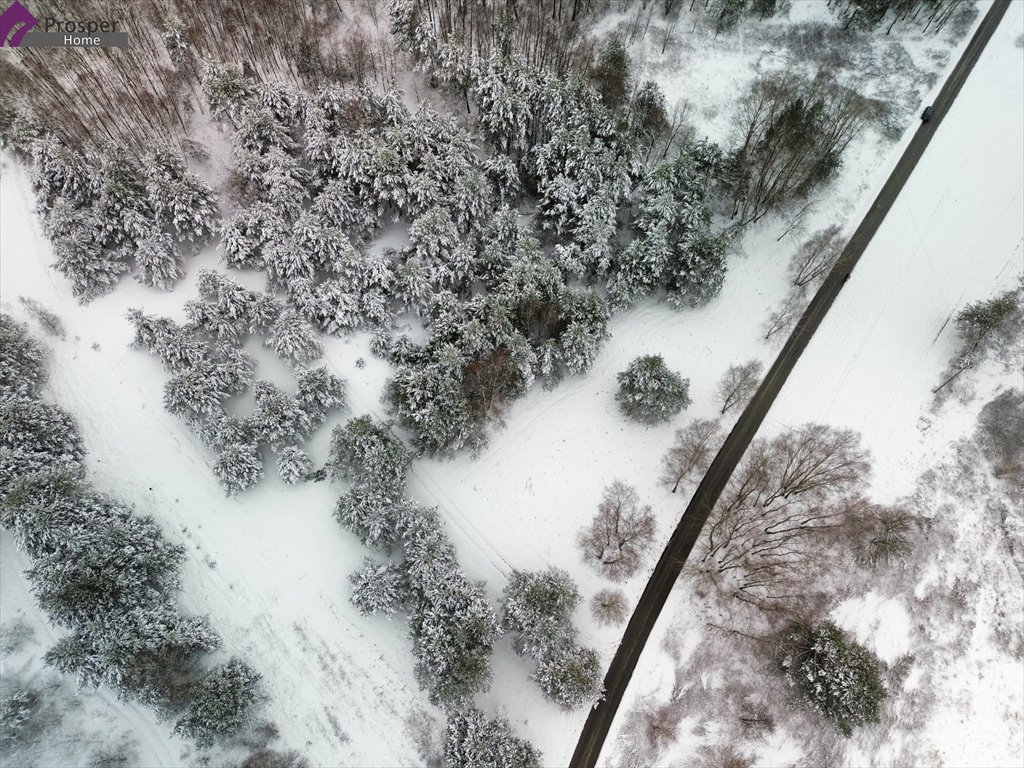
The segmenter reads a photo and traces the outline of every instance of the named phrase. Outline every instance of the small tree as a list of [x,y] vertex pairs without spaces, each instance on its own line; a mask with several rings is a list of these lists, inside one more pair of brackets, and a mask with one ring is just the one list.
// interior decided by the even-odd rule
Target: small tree
[[306,452],[297,446],[291,445],[283,447],[278,456],[277,465],[278,472],[283,481],[288,484],[296,484],[306,479],[312,470],[312,461]]
[[789,267],[789,272],[793,285],[800,288],[821,281],[829,272],[839,259],[848,241],[840,237],[840,227],[833,225],[813,234],[802,244],[792,258]]
[[832,721],[843,735],[850,736],[854,728],[864,724],[878,722],[881,703],[887,695],[882,680],[879,660],[866,649],[848,639],[836,625],[826,621],[812,627],[797,624],[785,632],[782,639],[779,662],[791,685],[797,688],[803,698],[826,718]]
[[602,589],[595,594],[591,601],[591,608],[594,618],[599,624],[608,626],[621,624],[627,619],[628,611],[625,593],[618,589]]
[[644,423],[653,424],[667,420],[690,405],[689,380],[668,369],[660,355],[649,355],[635,358],[625,370],[617,375],[619,386],[616,398],[623,413],[634,420]]
[[1020,323],[1019,299],[1013,290],[990,299],[968,305],[956,315],[956,327],[960,342],[960,346],[950,365],[952,372],[933,392],[937,393],[951,383],[966,370],[974,367],[984,358],[1003,332]]
[[598,507],[598,513],[591,525],[579,533],[578,544],[583,551],[584,559],[612,580],[621,581],[635,574],[639,570],[647,550],[653,545],[655,526],[651,505],[641,505],[636,490],[621,481],[616,480],[605,490],[603,498]]
[[723,415],[734,406],[747,402],[756,390],[759,382],[763,364],[757,360],[750,360],[743,364],[730,366],[720,382],[717,390],[718,398],[722,405],[720,413]]
[[683,481],[706,472],[721,441],[721,428],[717,420],[697,419],[684,428],[676,431],[673,445],[663,459],[664,466],[662,481],[667,485],[671,485],[673,494],[677,491],[678,487]]
[[239,659],[233,659],[212,670],[197,684],[188,710],[176,723],[175,732],[194,738],[201,747],[208,747],[217,739],[237,732],[248,722],[252,709],[262,696],[260,689],[261,676]]

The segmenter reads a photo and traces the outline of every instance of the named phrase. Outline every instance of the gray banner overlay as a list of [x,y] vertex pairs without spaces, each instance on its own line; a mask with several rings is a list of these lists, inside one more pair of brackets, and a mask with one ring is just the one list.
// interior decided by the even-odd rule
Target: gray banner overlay
[[114,47],[118,48],[127,47],[129,43],[127,32],[68,33],[56,32],[28,32],[21,41],[20,47],[45,48],[78,47]]

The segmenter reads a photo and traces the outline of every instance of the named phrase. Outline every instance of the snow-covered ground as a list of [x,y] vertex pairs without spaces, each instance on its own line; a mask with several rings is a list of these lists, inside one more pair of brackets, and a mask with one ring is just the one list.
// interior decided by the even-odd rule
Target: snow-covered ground
[[[361,617],[348,602],[348,575],[368,552],[330,517],[341,488],[321,483],[286,488],[273,474],[252,492],[227,500],[209,469],[209,457],[181,422],[161,410],[164,375],[156,359],[127,347],[132,333],[122,314],[131,306],[181,319],[184,300],[194,297],[197,268],[218,263],[211,250],[189,264],[189,277],[170,295],[125,282],[112,294],[80,308],[63,279],[47,268],[51,252],[31,211],[31,195],[23,172],[6,157],[0,167],[0,297],[4,311],[21,316],[17,296],[32,297],[59,314],[70,331],[67,342],[51,339],[53,396],[81,422],[94,484],[162,520],[170,537],[189,546],[182,595],[186,609],[209,614],[228,652],[242,655],[264,674],[271,699],[265,715],[280,727],[282,744],[305,750],[315,765],[411,765],[423,763],[416,741],[421,727],[436,728],[440,718],[414,683],[404,621]],[[409,492],[420,501],[439,506],[468,574],[485,580],[495,600],[511,570],[559,565],[577,579],[585,600],[609,584],[580,561],[574,536],[593,515],[604,487],[616,478],[634,485],[657,512],[659,550],[685,505],[686,493],[672,495],[659,484],[660,463],[674,430],[693,418],[717,414],[714,387],[728,365],[756,357],[767,363],[776,352],[762,341],[761,322],[787,290],[784,272],[796,241],[776,239],[786,226],[776,218],[747,233],[720,297],[701,311],[679,312],[650,301],[612,320],[610,340],[587,377],[569,379],[550,392],[538,389],[510,406],[500,429],[480,456],[416,462]],[[769,429],[819,419],[860,429],[876,456],[875,490],[884,497],[902,492],[930,456],[972,423],[971,409],[923,434],[917,429],[922,407],[951,349],[949,328],[933,342],[944,322],[960,305],[1010,283],[1021,262],[1021,50],[1012,46],[1021,29],[1021,5],[1013,7],[901,198],[772,411]],[[640,59],[673,99],[684,96],[694,104],[693,123],[714,139],[728,138],[728,108],[764,61],[764,44],[737,36],[724,49],[711,39]],[[547,766],[567,763],[586,712],[562,713],[527,678],[530,666],[501,642],[494,655],[495,685],[480,700],[490,712],[503,712],[544,754]],[[614,404],[615,376],[634,356],[656,352],[691,381],[692,407],[671,424],[646,429],[622,419]],[[808,223],[810,230],[837,222],[852,230],[903,147],[884,142],[873,129],[853,144],[840,178],[824,192]],[[352,413],[384,415],[379,400],[388,367],[369,354],[365,333],[326,343],[328,364],[348,381]],[[951,66],[967,39],[943,58],[948,46],[936,38],[914,38],[906,43],[914,58],[941,70]],[[585,606],[577,613],[583,639],[609,661],[622,630],[595,626]],[[658,685],[659,644],[654,638],[630,696]],[[261,354],[259,376],[281,381],[284,373],[270,355]],[[333,419],[315,438],[314,459],[322,461]],[[649,573],[646,569],[623,586],[635,601]],[[152,755],[178,754],[179,746],[152,745]],[[231,274],[258,288],[263,276]],[[848,615],[871,614],[871,607],[850,606]],[[660,632],[676,621],[666,614]]]

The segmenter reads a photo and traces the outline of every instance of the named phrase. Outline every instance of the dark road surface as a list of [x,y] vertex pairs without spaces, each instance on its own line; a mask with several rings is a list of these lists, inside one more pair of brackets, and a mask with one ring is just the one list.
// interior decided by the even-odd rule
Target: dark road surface
[[574,768],[593,768],[596,764],[623,696],[646,642],[709,515],[733,472],[800,356],[843,286],[845,278],[853,269],[890,209],[1009,6],[1009,0],[996,0],[977,30],[934,103],[934,115],[929,122],[922,123],[838,261],[812,300],[771,368],[710,466],[665,548],[629,622],[604,681],[605,698],[590,712],[570,764]]

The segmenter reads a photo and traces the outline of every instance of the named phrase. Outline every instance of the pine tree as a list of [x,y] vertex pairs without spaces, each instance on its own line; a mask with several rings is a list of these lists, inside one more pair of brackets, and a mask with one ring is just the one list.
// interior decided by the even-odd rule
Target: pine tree
[[400,367],[393,379],[388,383],[385,396],[400,424],[416,433],[416,443],[430,453],[453,452],[467,444],[473,432],[473,422],[468,401],[462,386],[462,370],[456,367],[456,361],[462,356],[453,350],[441,350],[434,362]]
[[542,761],[540,753],[526,741],[516,737],[507,720],[501,717],[488,721],[482,712],[472,707],[463,707],[449,714],[444,752],[445,768],[463,768],[470,765],[479,768],[540,768]]
[[626,369],[617,375],[619,386],[616,398],[623,413],[634,420],[644,423],[653,424],[668,420],[690,404],[689,392],[689,380],[668,369],[660,355],[648,355],[635,358]]
[[234,495],[257,485],[264,477],[263,459],[258,445],[237,443],[226,446],[213,466],[213,472],[217,476],[228,495]]
[[316,333],[304,319],[294,309],[285,309],[270,328],[270,335],[265,341],[266,346],[271,347],[279,357],[295,367],[306,364],[320,357],[324,350]]
[[519,635],[512,643],[517,653],[537,658],[545,657],[553,645],[558,643],[571,627],[572,615],[580,601],[579,591],[569,574],[559,568],[551,567],[545,571],[533,573],[518,571],[513,572],[503,592],[501,625],[503,630]]
[[382,482],[357,482],[349,491],[340,497],[336,506],[334,516],[341,526],[355,534],[364,545],[384,551],[389,551],[399,538],[399,522],[409,502],[403,501],[401,495],[404,489]]
[[10,397],[37,397],[48,376],[45,364],[46,353],[36,340],[29,335],[27,325],[18,322],[8,314],[0,314],[0,401]]
[[376,422],[368,415],[350,419],[344,426],[339,425],[334,429],[327,468],[335,478],[366,482],[384,483],[393,487],[400,493],[404,490],[406,474],[413,458],[386,424]]
[[121,694],[138,699],[148,705],[165,706],[169,695],[167,675],[172,674],[179,665],[198,654],[217,648],[221,642],[203,618],[183,616],[167,604],[151,608],[136,607],[116,614],[104,614],[80,626],[54,644],[45,656],[45,661],[59,671],[78,676],[80,683],[91,686],[108,685]]
[[864,648],[849,640],[839,628],[830,622],[823,622],[812,627],[798,625],[789,629],[784,635],[781,647],[780,663],[791,685],[795,686],[809,704],[834,723],[842,735],[849,736],[857,726],[879,722],[881,703],[887,694],[880,673],[880,663],[876,657]]
[[306,479],[311,472],[313,467],[312,459],[301,448],[293,445],[282,448],[278,455],[277,466],[279,475],[286,484],[296,484]]
[[331,409],[343,410],[347,408],[346,382],[332,373],[325,367],[302,370],[297,376],[298,383],[295,398],[307,415],[314,429],[322,423]]
[[136,280],[142,284],[163,290],[171,290],[176,282],[185,274],[181,264],[181,260],[170,235],[164,232],[154,231],[137,242],[134,254],[136,265],[139,271],[135,275]]
[[208,747],[218,739],[237,733],[251,718],[253,709],[264,696],[261,689],[262,676],[239,659],[233,659],[211,670],[195,687],[188,711],[175,723],[175,732],[195,739],[199,747]]
[[80,471],[85,453],[83,442],[74,419],[60,408],[37,400],[19,397],[0,397],[0,424],[4,425],[0,433],[0,498],[12,488],[16,481],[23,477],[49,471],[62,470]]
[[136,607],[157,605],[170,602],[173,592],[179,588],[178,570],[185,553],[185,548],[169,544],[152,518],[132,515],[128,509],[105,513],[90,529],[87,536],[75,539],[67,538],[63,546],[37,558],[27,574],[39,604],[55,622],[73,628],[104,615]]
[[217,214],[217,204],[216,197],[211,187],[194,174],[190,173],[182,156],[167,148],[158,148],[145,157],[143,164],[146,176],[146,196],[155,216],[155,222],[160,227],[172,227],[179,240],[203,242],[213,235]]
[[383,564],[369,557],[365,557],[361,568],[352,573],[349,580],[352,586],[351,602],[357,607],[362,615],[367,616],[376,613],[381,613],[390,618],[409,600],[409,591],[404,572],[399,567],[392,564]]
[[598,655],[594,650],[580,646],[573,640],[563,640],[563,642],[555,644],[550,651],[538,660],[538,665],[531,677],[539,686],[546,697],[566,710],[592,706],[600,696],[602,689],[601,664]]

